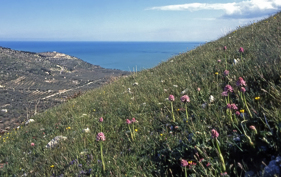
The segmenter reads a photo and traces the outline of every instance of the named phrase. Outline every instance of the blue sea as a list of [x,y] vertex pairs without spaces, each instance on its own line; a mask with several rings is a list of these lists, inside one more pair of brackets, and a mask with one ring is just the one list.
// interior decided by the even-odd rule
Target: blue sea
[[39,53],[40,52],[54,51],[74,56],[94,65],[98,65],[104,68],[117,69],[128,71],[139,71],[144,69],[148,69],[154,67],[160,63],[166,61],[174,56],[187,51],[191,50],[204,43],[205,42],[36,42],[32,41],[28,42],[4,41],[0,41],[0,46],[3,47],[10,48],[14,50],[26,51]]

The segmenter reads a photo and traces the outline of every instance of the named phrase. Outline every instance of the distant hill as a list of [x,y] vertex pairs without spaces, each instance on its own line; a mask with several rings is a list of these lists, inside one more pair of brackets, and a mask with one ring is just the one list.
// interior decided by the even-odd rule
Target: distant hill
[[95,88],[107,82],[110,77],[115,77],[129,74],[128,72],[117,70],[105,69],[99,66],[93,65],[75,57],[67,55],[62,53],[54,52],[35,53],[31,52],[13,50],[8,48],[0,47],[0,128],[3,129],[7,127],[18,125],[19,122],[33,115],[37,112],[44,110],[67,100],[65,99],[76,93],[80,93],[90,89]]

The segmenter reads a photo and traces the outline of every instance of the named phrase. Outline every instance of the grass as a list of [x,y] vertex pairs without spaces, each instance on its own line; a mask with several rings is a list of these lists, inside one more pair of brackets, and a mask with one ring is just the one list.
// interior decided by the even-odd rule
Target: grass
[[[1,176],[121,176],[228,176],[244,176],[245,172],[252,171],[258,176],[262,176],[264,164],[268,164],[272,157],[280,155],[281,137],[281,84],[281,62],[280,32],[281,12],[267,19],[242,27],[215,41],[209,42],[191,51],[176,56],[154,68],[135,73],[127,77],[123,77],[101,88],[93,90],[60,106],[48,110],[33,117],[34,122],[1,136],[0,158],[2,161]],[[60,141],[57,147],[50,149],[45,147],[50,140],[59,135],[67,137],[65,141]],[[243,78],[247,84],[244,96],[236,84],[239,77]],[[227,97],[220,95],[228,84],[232,86],[234,92],[229,92]],[[180,99],[183,89],[190,98],[190,102],[182,103]],[[96,137],[102,128],[106,140],[97,142]],[[227,109],[227,103],[236,105],[239,110]],[[167,99],[171,94],[176,98],[172,105]],[[135,123],[127,124],[125,120],[137,119]],[[82,132],[85,128],[90,128],[90,133]],[[233,59],[241,59],[235,66]],[[214,96],[214,102],[209,101],[210,95]],[[228,76],[223,75],[226,68],[229,72]],[[239,52],[240,46],[244,49],[243,53]],[[250,126],[254,126],[256,131],[252,130]],[[98,121],[103,116],[103,122]]]

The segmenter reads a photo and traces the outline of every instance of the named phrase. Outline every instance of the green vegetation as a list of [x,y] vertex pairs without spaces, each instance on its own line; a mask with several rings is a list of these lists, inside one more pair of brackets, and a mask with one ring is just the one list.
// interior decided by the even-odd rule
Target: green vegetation
[[[33,117],[35,121],[1,137],[0,159],[2,160],[1,176],[20,176],[24,174],[31,176],[84,176],[88,175],[97,176],[216,176],[224,175],[243,176],[246,171],[252,171],[260,176],[264,168],[263,164],[268,164],[272,156],[280,156],[281,148],[281,62],[280,30],[281,22],[281,12],[267,19],[238,29],[219,39],[201,46],[189,52],[181,54],[154,68],[137,73],[121,78],[99,89],[93,90],[60,106],[49,110]],[[51,149],[45,147],[50,140],[59,135],[67,137],[65,141],[60,141],[58,146]],[[188,95],[191,100],[184,103],[179,99],[184,95]],[[169,95],[174,95],[175,100],[171,103]],[[241,59],[235,66],[234,62],[236,58]],[[91,129],[89,133],[82,130],[87,128]],[[101,129],[104,134],[97,136]],[[98,120],[103,116],[103,121]],[[137,122],[132,122],[133,117]]]

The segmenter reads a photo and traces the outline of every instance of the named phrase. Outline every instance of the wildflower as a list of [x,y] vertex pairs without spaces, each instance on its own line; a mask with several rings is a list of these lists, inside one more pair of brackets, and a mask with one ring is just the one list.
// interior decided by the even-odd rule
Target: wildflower
[[217,60],[218,63],[222,62],[220,61],[222,60]]
[[31,146],[35,146],[35,144],[33,143],[31,143]]
[[240,112],[238,111],[235,112],[236,116],[240,116]]
[[238,110],[237,106],[233,103],[232,105],[231,103],[231,108],[234,110]]
[[103,132],[102,132],[98,133],[98,134],[96,138],[97,141],[101,141],[99,140],[105,141],[105,136]]
[[88,127],[87,129],[83,129],[84,134],[85,133],[89,133],[90,131],[90,129]]
[[240,46],[239,52],[242,53],[244,52],[244,49],[241,47]]
[[139,129],[135,129],[135,132],[139,131],[137,130]]
[[241,89],[241,92],[245,93],[246,91],[245,87],[241,87],[240,91]]
[[175,101],[175,99],[173,95],[170,95],[169,98],[170,101]]
[[244,109],[242,109],[241,108],[240,113],[244,113]]
[[234,65],[238,64],[238,60],[234,59],[234,61],[233,59]]
[[242,77],[239,77],[238,81],[236,83],[237,86],[246,86],[246,83]]
[[248,127],[250,128],[250,129],[254,131],[255,134],[257,134],[257,128],[256,130],[255,126],[252,125]]
[[227,70],[225,70],[224,73],[225,76],[228,76],[229,75],[229,71]]
[[260,100],[260,97],[255,97],[255,100]]
[[226,91],[225,91],[220,94],[223,96],[228,96],[228,92]]
[[231,104],[228,103],[227,105],[227,109],[231,109]]
[[212,138],[218,138],[219,134],[219,133],[214,129],[211,130]]
[[218,75],[218,72],[215,72],[215,75]]
[[99,120],[99,122],[103,122],[103,118],[102,116]]
[[233,92],[233,87],[232,89],[231,85],[226,85],[224,89],[224,91],[231,92]]
[[223,50],[226,51],[227,49],[226,45],[225,47],[224,45]]
[[214,102],[214,100],[215,100],[213,95],[210,95],[209,99],[210,103]]
[[223,172],[225,173],[221,173],[221,176],[227,176],[227,172]]
[[127,124],[131,124],[132,123],[128,118],[126,121]]
[[198,87],[197,90],[199,93],[201,89]]
[[188,166],[189,163],[185,160],[183,158],[181,161],[181,166],[185,167]]
[[208,167],[212,165],[208,162],[206,165],[206,167]]
[[163,136],[163,134],[160,134],[160,136]]
[[54,168],[54,165],[51,165],[50,168]]
[[180,98],[181,100],[181,101],[185,103],[190,102],[190,98],[186,95],[184,95]]
[[134,118],[132,118],[131,122],[135,123],[136,121],[136,119]]

